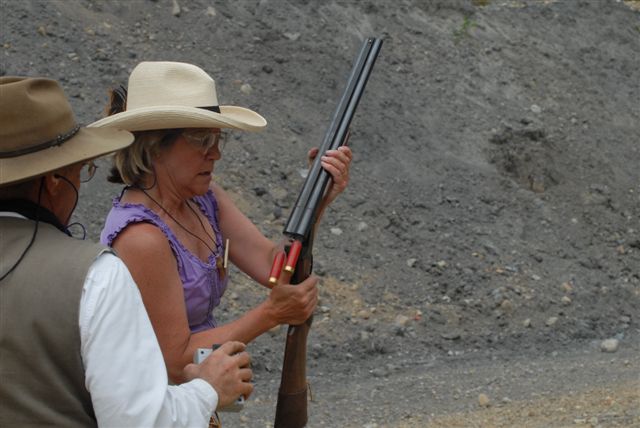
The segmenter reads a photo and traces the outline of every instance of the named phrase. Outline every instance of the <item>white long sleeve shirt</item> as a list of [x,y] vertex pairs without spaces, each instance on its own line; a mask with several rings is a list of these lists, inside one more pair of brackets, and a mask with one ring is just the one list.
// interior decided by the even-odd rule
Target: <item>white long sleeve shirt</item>
[[91,267],[85,281],[80,306],[79,322],[81,338],[81,353],[85,369],[85,383],[91,397],[98,425],[102,427],[167,427],[171,426],[206,427],[213,410],[217,407],[218,396],[212,386],[200,378],[181,385],[170,386],[162,354],[138,289],[124,263],[113,254],[105,253],[97,258]]
[[[111,253],[103,253],[91,265],[84,283],[79,312],[79,324],[81,339],[81,354],[85,370],[85,385],[90,394],[98,425],[102,427],[206,427],[218,401],[218,395],[212,386],[200,378],[181,385],[170,386],[162,354],[137,286],[123,262]],[[19,213],[2,211],[0,217],[12,217],[25,218]]]

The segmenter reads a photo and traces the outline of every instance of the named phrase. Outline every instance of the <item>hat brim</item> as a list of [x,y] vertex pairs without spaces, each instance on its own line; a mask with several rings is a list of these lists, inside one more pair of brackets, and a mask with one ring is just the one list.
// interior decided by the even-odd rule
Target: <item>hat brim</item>
[[56,170],[63,167],[102,156],[124,148],[133,142],[133,135],[125,131],[113,129],[95,129],[81,128],[72,138],[57,146],[16,157],[0,159],[0,186],[18,183]]
[[263,117],[254,111],[245,108],[234,106],[220,106],[220,113],[198,108],[185,106],[156,106],[152,107],[139,108],[119,113],[104,118],[89,125],[89,127],[107,127],[123,129],[129,131],[138,131],[179,128],[229,128],[250,131],[258,131],[263,129],[267,123]]

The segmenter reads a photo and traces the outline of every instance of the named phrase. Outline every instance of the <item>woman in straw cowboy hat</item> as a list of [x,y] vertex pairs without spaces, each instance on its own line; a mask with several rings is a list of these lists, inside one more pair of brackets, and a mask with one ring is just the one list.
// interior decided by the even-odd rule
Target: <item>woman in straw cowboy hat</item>
[[[313,276],[294,287],[284,277],[277,286],[269,286],[268,276],[273,259],[282,246],[267,239],[235,205],[222,188],[211,181],[215,162],[221,158],[220,147],[223,129],[258,131],[266,126],[266,122],[259,114],[241,107],[218,105],[214,80],[195,65],[171,62],[142,62],[130,74],[126,96],[114,90],[109,115],[94,126],[122,128],[134,132],[135,143],[115,155],[113,179],[126,185],[122,195],[115,199],[102,234],[102,242],[113,247],[128,266],[138,284],[164,354],[171,379],[181,381],[184,364],[191,360],[196,349],[232,339],[247,343],[264,332],[280,324],[299,324],[310,316],[317,303],[317,278]],[[229,260],[259,283],[272,289],[265,300],[238,319],[225,325],[218,325],[212,313],[227,287],[227,253]],[[347,185],[352,154],[348,147],[323,154],[322,165],[332,175],[333,183],[322,202],[325,208]],[[314,157],[318,150],[309,153]]]
[[193,380],[183,385],[168,385],[166,369],[153,329],[131,275],[120,259],[104,246],[71,238],[65,228],[77,203],[79,183],[89,180],[95,171],[92,159],[128,146],[134,139],[129,132],[110,129],[83,128],[78,125],[62,89],[57,82],[45,78],[0,77],[0,379],[0,426],[107,426],[205,426],[217,404],[222,407],[235,401],[240,394],[251,394],[249,357],[242,342],[226,343],[201,364],[185,367],[185,380]]

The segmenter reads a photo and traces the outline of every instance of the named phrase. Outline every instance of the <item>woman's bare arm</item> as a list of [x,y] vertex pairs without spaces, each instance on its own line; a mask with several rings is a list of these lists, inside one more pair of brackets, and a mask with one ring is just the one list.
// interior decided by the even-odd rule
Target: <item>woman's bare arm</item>
[[192,361],[195,349],[234,340],[247,343],[274,326],[284,323],[301,323],[311,314],[317,301],[316,278],[311,278],[298,286],[283,284],[274,287],[266,300],[235,321],[216,328],[193,334],[189,328],[182,284],[177,269],[175,257],[164,234],[156,226],[146,223],[140,223],[129,226],[122,231],[114,242],[114,248],[129,269],[140,290],[142,298],[151,321],[165,359],[170,379],[174,382],[184,382],[183,368]]
[[265,237],[258,229],[252,221],[247,218],[245,214],[240,211],[227,193],[218,185],[212,184],[211,188],[215,195],[219,209],[220,227],[224,238],[229,240],[229,253],[230,259],[237,267],[262,285],[269,287],[268,276],[274,258],[277,252],[283,249],[283,244],[277,244]]

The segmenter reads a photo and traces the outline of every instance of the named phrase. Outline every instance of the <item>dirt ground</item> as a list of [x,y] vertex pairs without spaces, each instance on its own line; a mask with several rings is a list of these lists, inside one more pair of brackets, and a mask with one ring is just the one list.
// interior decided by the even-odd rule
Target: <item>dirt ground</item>
[[[640,2],[597,0],[361,0],[222,0],[0,0],[0,75],[42,75],[60,80],[71,99],[79,120],[85,124],[101,118],[108,88],[125,83],[129,72],[141,60],[172,60],[196,63],[215,77],[221,103],[247,106],[267,117],[269,128],[261,134],[234,133],[216,169],[216,178],[267,236],[277,239],[300,187],[307,150],[321,141],[362,40],[370,35],[384,38],[382,50],[353,124],[350,142],[355,154],[349,188],[326,213],[314,245],[315,271],[322,279],[321,296],[309,342],[308,372],[312,387],[309,426],[380,427],[640,427]],[[251,344],[257,389],[241,413],[222,415],[226,426],[271,427],[284,343],[284,328],[267,333]],[[76,219],[85,225],[90,239],[97,239],[112,197],[121,190],[105,182],[108,160],[102,160],[98,176],[84,188]],[[216,317],[229,321],[266,296],[237,269]]]

